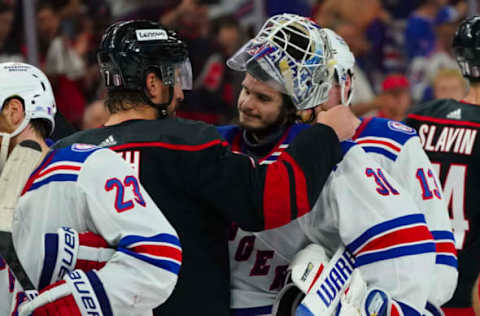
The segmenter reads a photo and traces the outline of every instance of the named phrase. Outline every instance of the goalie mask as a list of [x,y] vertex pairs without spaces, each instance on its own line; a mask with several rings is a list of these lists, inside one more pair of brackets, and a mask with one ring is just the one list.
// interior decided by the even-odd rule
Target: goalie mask
[[[340,86],[341,92],[341,103],[345,105],[350,105],[353,95],[353,69],[355,61],[354,55],[350,50],[348,45],[340,35],[329,29],[323,27],[322,32],[324,32],[327,39],[332,52],[332,57],[335,62],[331,64],[333,64],[335,79]],[[351,85],[350,90],[347,97],[345,93],[347,79],[350,75],[351,79]]]
[[0,64],[0,110],[11,98],[17,98],[21,100],[23,104],[25,113],[24,119],[18,127],[11,133],[0,133],[2,140],[0,154],[0,170],[2,169],[7,157],[9,147],[10,139],[15,136],[21,133],[32,119],[45,119],[49,124],[49,133],[51,134],[54,129],[54,118],[56,111],[56,107],[55,100],[49,80],[41,70],[31,65],[23,63],[18,63],[8,62]]
[[106,30],[97,53],[97,60],[106,85],[109,91],[127,90],[145,92],[145,81],[148,73],[154,72],[170,90],[169,101],[164,104],[157,104],[149,103],[160,108],[166,108],[170,103],[173,96],[173,88],[178,82],[184,91],[192,88],[192,73],[186,45],[175,32],[167,29],[155,22],[144,20],[133,20],[125,22],[119,22],[112,25]]
[[280,14],[268,19],[256,37],[248,42],[227,61],[227,65],[234,70],[248,72],[257,79],[265,82],[278,91],[290,96],[294,104],[298,110],[314,108],[327,100],[333,74],[330,51],[328,44],[318,25],[306,18],[292,14]]

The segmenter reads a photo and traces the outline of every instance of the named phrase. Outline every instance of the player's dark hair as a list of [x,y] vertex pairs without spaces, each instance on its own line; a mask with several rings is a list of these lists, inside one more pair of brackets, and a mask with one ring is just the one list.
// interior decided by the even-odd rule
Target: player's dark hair
[[144,92],[139,91],[125,90],[113,90],[109,91],[106,99],[104,103],[106,107],[111,114],[116,113],[134,108],[138,105],[145,104],[149,104],[149,103]]
[[291,97],[287,95],[282,93],[281,95],[282,97],[282,106],[286,114],[287,122],[288,125],[292,124],[296,122],[298,118],[297,114],[297,110],[291,99]]
[[45,119],[33,119],[29,122],[34,130],[42,139],[46,139],[49,135],[51,126],[49,121]]

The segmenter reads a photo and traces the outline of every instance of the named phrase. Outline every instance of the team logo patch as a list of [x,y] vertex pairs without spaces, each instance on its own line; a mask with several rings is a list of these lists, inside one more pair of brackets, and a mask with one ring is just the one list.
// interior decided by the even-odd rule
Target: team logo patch
[[396,131],[402,132],[407,134],[412,135],[416,133],[414,129],[403,124],[399,122],[395,121],[388,121],[388,126],[391,130]]
[[73,144],[71,147],[72,151],[81,152],[86,152],[94,150],[98,148],[97,146],[88,144]]
[[136,30],[136,34],[137,40],[141,41],[162,40],[167,40],[168,36],[166,31],[161,29],[144,29],[140,30]]

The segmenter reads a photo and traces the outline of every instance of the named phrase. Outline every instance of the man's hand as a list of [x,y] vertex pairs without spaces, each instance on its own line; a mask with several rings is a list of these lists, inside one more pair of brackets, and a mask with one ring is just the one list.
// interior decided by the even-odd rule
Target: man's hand
[[327,111],[323,111],[317,114],[316,122],[324,124],[330,127],[334,130],[338,137],[340,141],[343,141],[350,138],[354,135],[356,128],[360,125],[360,120],[351,112],[350,108],[343,105],[339,105],[332,108]]

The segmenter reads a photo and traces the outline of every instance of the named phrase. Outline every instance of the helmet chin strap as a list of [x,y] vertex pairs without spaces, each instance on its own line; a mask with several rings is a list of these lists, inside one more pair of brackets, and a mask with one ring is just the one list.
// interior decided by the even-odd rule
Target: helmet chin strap
[[144,92],[145,97],[149,105],[153,106],[159,110],[159,118],[164,118],[168,116],[168,112],[167,109],[168,107],[171,103],[173,99],[174,88],[173,86],[169,86],[169,97],[167,102],[163,103],[154,103],[145,91]]
[[0,133],[1,138],[2,136],[2,141],[0,147],[0,172],[2,171],[6,161],[8,157],[10,143],[12,138],[18,135],[23,131],[30,121],[30,117],[31,116],[27,115],[26,116],[22,122],[13,133]]

